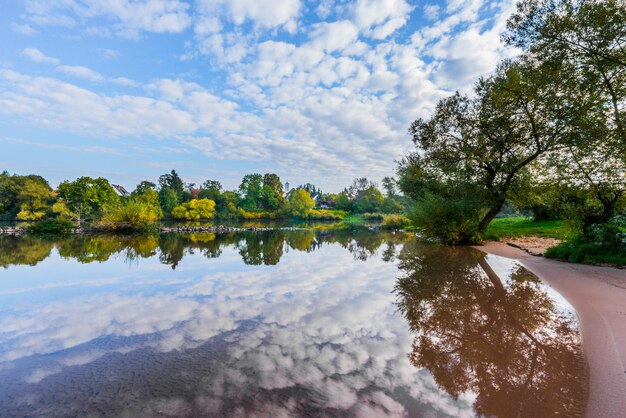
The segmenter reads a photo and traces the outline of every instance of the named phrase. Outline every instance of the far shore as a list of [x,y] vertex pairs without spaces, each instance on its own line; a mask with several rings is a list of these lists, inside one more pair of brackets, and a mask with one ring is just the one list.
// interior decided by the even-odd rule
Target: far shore
[[579,317],[584,351],[589,369],[589,395],[586,416],[607,418],[616,417],[623,417],[626,410],[626,270],[616,268],[576,264],[557,261],[530,254],[526,251],[501,242],[487,242],[483,245],[473,247],[484,252],[517,260],[525,267],[566,298],[576,311]]

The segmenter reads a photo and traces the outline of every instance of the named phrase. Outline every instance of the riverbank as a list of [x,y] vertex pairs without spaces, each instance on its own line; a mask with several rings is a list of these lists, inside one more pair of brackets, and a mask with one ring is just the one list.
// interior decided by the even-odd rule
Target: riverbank
[[622,417],[626,408],[626,270],[613,268],[566,263],[532,255],[527,252],[501,242],[488,242],[475,248],[488,253],[517,260],[524,266],[565,297],[574,308],[579,316],[583,341],[583,347],[589,368],[589,397],[586,417]]

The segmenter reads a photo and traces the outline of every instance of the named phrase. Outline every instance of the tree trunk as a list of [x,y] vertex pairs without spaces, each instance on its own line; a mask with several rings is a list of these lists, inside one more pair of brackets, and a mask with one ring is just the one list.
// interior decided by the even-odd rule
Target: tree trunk
[[490,223],[496,216],[500,211],[504,205],[504,201],[496,204],[490,208],[481,221],[479,225],[479,231],[481,234],[484,233]]

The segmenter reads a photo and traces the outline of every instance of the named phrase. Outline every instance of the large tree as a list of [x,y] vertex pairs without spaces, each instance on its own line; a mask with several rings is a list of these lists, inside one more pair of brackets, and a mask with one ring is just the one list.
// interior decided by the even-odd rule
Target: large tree
[[608,118],[612,128],[609,136],[603,138],[621,147],[622,157],[626,160],[626,129],[624,117],[626,102],[626,23],[626,2],[622,0],[523,0],[518,3],[516,13],[509,19],[505,40],[509,43],[521,48],[535,60],[544,64],[548,63],[567,66],[578,83],[578,88],[585,92],[578,104],[583,105],[595,104],[589,109],[596,112],[603,118]]
[[263,176],[257,173],[253,173],[244,176],[239,187],[239,193],[242,199],[242,207],[247,210],[255,210],[260,208],[261,196],[263,181]]
[[16,217],[20,220],[35,220],[44,216],[49,208],[53,197],[51,188],[48,183],[43,177],[35,175],[29,175],[25,176],[17,175],[10,175],[7,171],[0,173],[0,213],[4,218],[11,219]]
[[106,205],[114,205],[119,203],[119,197],[107,179],[101,177],[95,179],[85,176],[79,178],[72,182],[68,181],[63,182],[58,186],[59,196],[71,211],[76,215],[76,219],[80,222],[84,219],[98,215]]
[[623,209],[626,190],[626,122],[624,113],[626,108],[626,16],[626,2],[622,0],[531,0],[518,2],[516,13],[510,18],[505,36],[507,42],[523,49],[527,57],[543,68],[558,66],[567,69],[558,80],[560,99],[571,104],[573,117],[567,121],[573,133],[572,141],[566,149],[552,154],[544,169],[547,181],[556,184],[566,192],[568,210],[581,224],[584,237],[594,225],[607,223]]
[[185,190],[185,186],[183,181],[175,170],[171,170],[171,172],[160,176],[158,181],[159,183],[160,189],[167,188],[172,189],[178,196],[180,200]]
[[[475,94],[472,98],[457,93],[440,101],[429,120],[417,119],[409,129],[418,150],[400,164],[400,184],[405,194],[419,200],[429,191],[436,194],[443,190],[457,189],[456,198],[466,193],[469,198],[473,199],[479,196],[482,204],[472,210],[481,212],[477,227],[479,232],[483,232],[515,191],[520,189],[530,166],[546,153],[563,147],[572,139],[572,124],[568,121],[581,115],[580,109],[574,109],[570,103],[560,100],[562,92],[557,80],[562,69],[558,67],[538,68],[528,60],[503,62],[492,76],[480,79],[475,88]],[[576,97],[573,90],[568,92],[570,98]]]
[[283,185],[278,175],[271,173],[266,173],[263,178],[263,184],[261,194],[261,207],[267,211],[274,211],[283,207],[285,203],[284,191],[283,190]]

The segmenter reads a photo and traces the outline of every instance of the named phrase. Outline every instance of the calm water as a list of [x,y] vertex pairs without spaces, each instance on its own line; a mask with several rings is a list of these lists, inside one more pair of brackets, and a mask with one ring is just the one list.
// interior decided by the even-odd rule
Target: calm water
[[420,244],[411,235],[383,233],[316,233],[308,231],[258,233],[166,235],[155,237],[76,236],[66,238],[0,237],[0,416],[274,416],[496,416],[505,417],[580,416],[584,410],[586,384],[576,320],[567,304],[516,263],[466,248],[453,248]]

